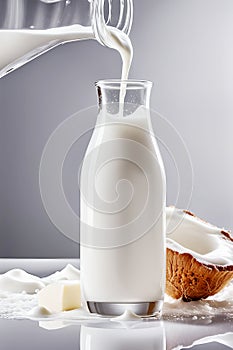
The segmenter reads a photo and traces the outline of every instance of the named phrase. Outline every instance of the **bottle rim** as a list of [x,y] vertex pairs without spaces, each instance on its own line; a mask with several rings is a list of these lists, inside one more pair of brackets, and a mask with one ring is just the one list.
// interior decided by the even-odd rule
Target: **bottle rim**
[[153,82],[148,80],[144,80],[130,79],[126,80],[116,79],[103,79],[105,80],[100,80],[95,82],[95,85],[96,87],[105,88],[117,90],[119,90],[126,85],[126,89],[134,89],[151,88],[153,84]]

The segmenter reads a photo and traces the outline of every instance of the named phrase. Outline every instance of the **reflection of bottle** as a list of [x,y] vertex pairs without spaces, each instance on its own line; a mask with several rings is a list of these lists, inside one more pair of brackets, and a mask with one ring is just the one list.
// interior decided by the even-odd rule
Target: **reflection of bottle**
[[[90,311],[105,315],[118,315],[128,309],[139,315],[145,316],[160,314],[164,295],[165,271],[165,176],[161,158],[151,125],[149,107],[150,92],[152,84],[146,81],[100,81],[97,86],[100,108],[96,126],[87,150],[83,163],[81,177],[81,211],[81,248],[80,252],[81,264],[81,275],[83,294]],[[123,91],[125,95],[124,106],[118,103]]]
[[162,322],[153,322],[153,324],[144,324],[143,327],[141,322],[139,325],[134,325],[134,328],[123,328],[123,325],[105,325],[81,326],[80,337],[80,350],[121,350],[125,349],[130,350],[166,350],[166,341],[164,327]]

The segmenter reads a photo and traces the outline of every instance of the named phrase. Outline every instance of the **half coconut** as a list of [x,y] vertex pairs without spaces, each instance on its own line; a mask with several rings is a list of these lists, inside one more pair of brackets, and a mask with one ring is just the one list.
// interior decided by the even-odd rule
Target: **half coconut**
[[176,299],[182,298],[185,301],[197,300],[211,296],[220,291],[233,277],[233,238],[229,232],[210,224],[199,218],[189,211],[178,209],[174,207],[166,207],[167,229],[167,260],[166,293]]

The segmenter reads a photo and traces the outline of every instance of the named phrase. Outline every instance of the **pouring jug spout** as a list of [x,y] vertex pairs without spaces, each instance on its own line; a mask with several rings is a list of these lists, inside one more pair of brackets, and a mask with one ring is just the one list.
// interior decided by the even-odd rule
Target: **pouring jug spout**
[[0,0],[0,46],[1,50],[0,65],[0,77],[5,75],[49,50],[62,43],[81,40],[92,39],[96,39],[103,45],[107,45],[104,34],[107,26],[115,27],[129,35],[132,23],[132,16],[133,0],[116,1],[113,6],[112,0],[26,0]]

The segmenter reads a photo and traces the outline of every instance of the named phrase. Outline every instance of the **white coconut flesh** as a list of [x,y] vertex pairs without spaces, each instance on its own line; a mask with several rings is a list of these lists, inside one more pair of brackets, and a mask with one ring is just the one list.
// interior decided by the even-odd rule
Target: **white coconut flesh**
[[189,253],[198,261],[203,264],[210,265],[215,265],[225,267],[233,264],[233,243],[229,233],[224,230],[202,220],[192,214],[176,208],[174,207],[166,207],[167,231],[167,238],[166,242],[168,248],[181,254],[184,253]]

